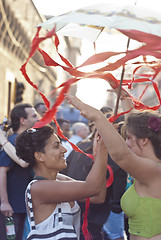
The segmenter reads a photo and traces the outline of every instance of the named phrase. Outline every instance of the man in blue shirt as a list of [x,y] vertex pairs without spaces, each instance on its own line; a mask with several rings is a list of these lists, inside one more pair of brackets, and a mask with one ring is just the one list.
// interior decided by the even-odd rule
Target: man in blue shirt
[[[21,240],[22,238],[24,223],[26,215],[25,198],[25,191],[27,186],[31,179],[31,171],[29,167],[25,168],[22,168],[11,159],[3,149],[0,153],[0,212],[1,210],[0,217],[0,239],[6,240],[5,217],[13,217],[16,233],[16,240]],[[11,119],[11,125],[13,133],[8,139],[14,146],[15,144],[16,138],[18,134],[31,127],[35,124],[38,119],[35,109],[29,104],[22,103],[18,104],[12,109],[10,117]]]

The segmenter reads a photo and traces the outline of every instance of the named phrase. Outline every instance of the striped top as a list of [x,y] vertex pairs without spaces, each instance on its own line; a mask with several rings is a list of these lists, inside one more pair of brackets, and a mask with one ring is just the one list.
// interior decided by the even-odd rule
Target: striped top
[[[38,180],[32,180],[34,181],[30,182],[26,190],[26,204],[28,208],[28,218],[31,229],[31,231],[28,236],[27,240],[32,239],[36,240],[37,239],[64,239],[56,235],[60,235],[62,227],[63,227],[63,232],[65,231],[68,236],[65,236],[65,239],[75,239],[79,240],[80,238],[80,208],[77,202],[73,202],[75,203],[73,207],[71,208],[70,204],[68,202],[57,204],[57,205],[53,212],[47,219],[40,223],[36,225],[35,224],[33,211],[30,188],[32,184]],[[30,237],[34,232],[43,233],[44,237],[43,236],[39,236],[36,238],[30,238]],[[51,237],[51,234],[53,234],[53,237]],[[46,236],[50,236],[49,238]]]

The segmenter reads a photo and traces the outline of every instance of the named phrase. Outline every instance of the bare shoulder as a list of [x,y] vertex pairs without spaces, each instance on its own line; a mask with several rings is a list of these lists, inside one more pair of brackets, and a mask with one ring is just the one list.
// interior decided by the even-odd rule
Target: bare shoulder
[[137,180],[142,184],[144,185],[151,186],[151,185],[161,181],[161,165],[159,162],[159,160],[155,161],[154,159],[140,157],[132,153],[131,153],[129,158],[128,161],[125,162],[123,166],[119,166],[121,167]]
[[63,174],[59,173],[57,175],[57,180],[62,181],[74,181],[74,179],[67,176]]

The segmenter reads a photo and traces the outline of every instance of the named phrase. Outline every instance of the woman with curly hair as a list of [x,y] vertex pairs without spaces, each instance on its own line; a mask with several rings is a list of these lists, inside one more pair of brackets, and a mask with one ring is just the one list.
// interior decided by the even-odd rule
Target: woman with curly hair
[[35,239],[33,240],[42,239],[49,240],[60,239],[79,239],[80,229],[80,208],[76,201],[77,200],[85,201],[86,198],[90,198],[91,202],[96,203],[100,203],[105,201],[106,189],[106,176],[107,154],[107,150],[100,137],[97,132],[94,141],[94,163],[85,181],[77,181],[59,173],[59,171],[67,167],[64,155],[66,150],[61,144],[60,140],[54,132],[54,130],[51,126],[47,125],[41,128],[29,129],[21,133],[16,140],[16,154],[33,168],[35,174],[35,178],[28,186],[26,192],[26,200],[30,226],[31,230],[27,239]]

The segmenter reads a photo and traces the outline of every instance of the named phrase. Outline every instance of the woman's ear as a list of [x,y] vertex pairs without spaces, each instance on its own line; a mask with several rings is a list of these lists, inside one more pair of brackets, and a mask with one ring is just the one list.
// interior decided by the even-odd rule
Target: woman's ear
[[148,140],[148,138],[143,138],[143,145],[145,146],[147,144]]
[[140,142],[141,146],[141,147],[145,147],[146,146],[148,142],[148,138],[142,138]]
[[44,161],[43,158],[43,153],[41,152],[36,152],[35,151],[34,156],[38,161],[43,162]]

